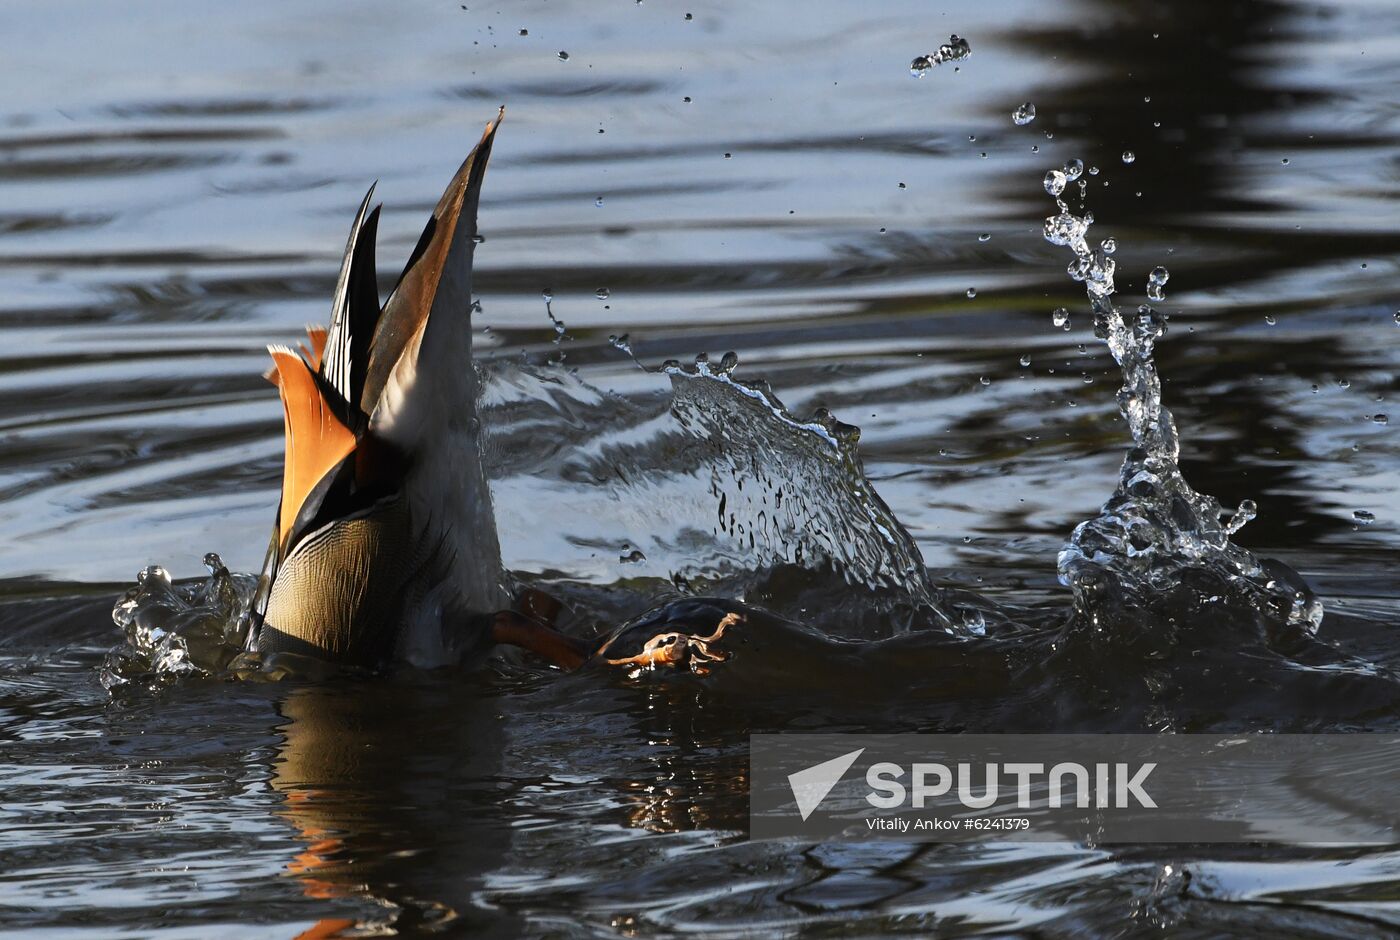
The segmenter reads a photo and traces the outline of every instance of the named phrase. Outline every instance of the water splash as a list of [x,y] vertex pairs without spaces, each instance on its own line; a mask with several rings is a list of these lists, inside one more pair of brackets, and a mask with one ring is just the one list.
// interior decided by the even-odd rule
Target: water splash
[[662,367],[673,383],[673,413],[683,427],[699,438],[707,459],[711,493],[716,502],[719,530],[732,538],[765,545],[769,563],[809,564],[831,562],[848,582],[876,591],[892,591],[906,596],[948,630],[957,629],[928,579],[918,547],[865,477],[858,448],[859,428],[836,420],[826,409],[818,409],[804,420],[790,414],[764,382],[741,382],[732,376],[738,357],[730,353],[717,366],[701,355],[690,368],[671,361]]
[[175,585],[164,568],[150,565],[139,573],[138,582],[117,601],[112,614],[115,625],[123,631],[126,643],[108,653],[100,672],[101,683],[110,690],[131,684],[154,682],[180,677],[209,677],[227,672],[241,654],[251,623],[251,602],[259,580],[255,575],[230,573],[217,554],[209,553],[203,560],[211,575],[202,582]]
[[[1258,512],[1252,500],[1242,502],[1227,525],[1221,523],[1222,508],[1214,498],[1193,491],[1178,466],[1179,440],[1173,416],[1162,402],[1160,381],[1153,357],[1154,344],[1166,332],[1167,318],[1147,303],[1126,315],[1114,302],[1116,265],[1109,242],[1091,248],[1088,240],[1093,214],[1075,215],[1054,190],[1058,212],[1045,220],[1044,236],[1050,243],[1069,248],[1073,256],[1067,270],[1072,279],[1085,285],[1094,318],[1095,335],[1107,344],[1124,377],[1116,399],[1135,442],[1123,464],[1117,490],[1095,518],[1080,524],[1058,557],[1059,580],[1074,590],[1077,608],[1097,629],[1150,628],[1143,611],[1162,610],[1161,597],[1168,591],[1197,590],[1192,603],[1248,612],[1269,632],[1281,626],[1313,635],[1321,624],[1322,606],[1297,574],[1278,562],[1259,559],[1229,539]],[[1162,300],[1169,272],[1160,266],[1148,275],[1149,298]]]
[[971,52],[970,46],[967,40],[953,33],[947,43],[942,44],[936,52],[931,53],[914,58],[910,66],[910,72],[915,77],[921,77],[929,70],[945,62],[962,60],[970,56]]

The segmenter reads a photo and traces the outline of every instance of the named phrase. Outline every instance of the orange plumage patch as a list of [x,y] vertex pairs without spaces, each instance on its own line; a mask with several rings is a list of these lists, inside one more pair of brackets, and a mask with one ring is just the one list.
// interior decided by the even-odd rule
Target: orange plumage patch
[[326,327],[318,326],[307,326],[306,329],[310,350],[303,349],[307,361],[312,371],[320,370],[321,364],[328,338],[328,331]]
[[287,347],[270,347],[284,409],[285,455],[282,501],[278,529],[279,544],[285,547],[293,524],[309,493],[326,474],[355,449],[356,437],[332,412],[315,381],[308,363]]

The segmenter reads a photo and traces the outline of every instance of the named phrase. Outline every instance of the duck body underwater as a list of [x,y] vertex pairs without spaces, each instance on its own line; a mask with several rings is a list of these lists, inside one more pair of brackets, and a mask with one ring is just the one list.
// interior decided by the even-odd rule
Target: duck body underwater
[[247,648],[262,653],[294,653],[350,665],[371,666],[396,657],[420,665],[440,665],[486,643],[492,614],[509,604],[492,509],[480,456],[475,370],[471,366],[471,283],[480,191],[500,115],[496,117],[448,184],[387,302],[379,304],[374,253],[379,207],[370,208],[373,187],[356,215],[337,282],[328,329],[309,328],[309,344],[296,351],[284,346],[268,347],[275,364],[266,376],[279,388],[284,410],[286,453],[279,508],[254,606]]
[[[308,343],[299,350],[270,345],[274,366],[265,376],[278,387],[284,410],[285,458],[281,499],[253,609],[246,650],[263,655],[290,654],[345,666],[375,667],[394,660],[427,667],[456,663],[495,644],[516,645],[568,670],[591,664],[688,667],[720,640],[733,607],[716,607],[697,622],[665,604],[643,620],[656,633],[653,649],[624,629],[592,642],[558,632],[549,625],[559,605],[536,592],[524,592],[521,613],[510,609],[513,599],[502,560],[482,458],[471,341],[472,267],[481,186],[501,115],[497,116],[448,184],[394,289],[380,307],[373,254],[380,207],[371,208],[373,187],[360,206],[344,253],[328,328],[308,328]],[[620,659],[606,656],[621,636],[636,649]]]

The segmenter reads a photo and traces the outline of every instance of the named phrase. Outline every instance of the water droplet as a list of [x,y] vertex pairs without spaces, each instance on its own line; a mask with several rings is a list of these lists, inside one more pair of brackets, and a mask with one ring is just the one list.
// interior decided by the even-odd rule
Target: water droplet
[[1135,154],[1131,151],[1124,151],[1122,154],[1122,162],[1125,164],[1132,164],[1136,158]]
[[632,348],[630,344],[630,334],[614,335],[609,337],[610,344],[615,348],[630,355],[632,354]]
[[1029,355],[1022,355],[1019,362],[1022,367],[1029,367],[1031,363],[1031,359]]
[[1104,239],[1101,243],[1101,247],[1105,254],[1112,254],[1116,251],[1117,245],[1115,239],[1111,237]]
[[519,30],[519,36],[528,36],[528,30],[524,28]]
[[481,244],[486,241],[485,236],[477,232],[472,238],[473,244]]
[[625,564],[634,564],[641,563],[646,561],[646,556],[639,550],[635,549],[628,551],[627,546],[623,546],[623,551],[619,556],[619,562]]
[[1338,379],[1337,382],[1338,387],[1345,389],[1350,387],[1350,383],[1349,380],[1343,377]]
[[1090,176],[1097,176],[1100,171],[1098,167],[1092,164],[1087,171]]
[[910,73],[916,77],[921,77],[928,70],[944,62],[964,59],[971,54],[970,46],[966,40],[954,34],[950,38],[948,43],[942,44],[936,52],[917,57],[911,62]]
[[693,14],[688,12],[684,15],[684,19],[687,21],[693,20]]
[[1145,104],[1146,103],[1150,103],[1151,101],[1151,96],[1144,96],[1143,100]]
[[989,386],[992,382],[988,376],[981,376],[979,380],[981,385],[985,386]]
[[1168,270],[1162,266],[1157,266],[1152,269],[1148,276],[1148,283],[1146,292],[1149,299],[1160,302],[1165,299],[1164,287],[1170,276]]
[[907,188],[906,183],[902,182],[898,182],[898,188],[902,190]]
[[1084,165],[1082,161],[1076,158],[1069,161],[1063,166],[1063,172],[1068,181],[1073,181],[1078,180],[1084,172]]
[[734,371],[738,364],[739,358],[736,352],[732,351],[727,351],[721,358],[716,370],[719,374],[728,374]]
[[1257,505],[1253,500],[1243,499],[1225,527],[1226,533],[1231,535],[1237,532],[1257,516]]
[[1038,144],[1036,145],[1032,145],[1030,149],[1032,153],[1039,153],[1039,148]]
[[972,608],[963,608],[960,612],[960,619],[965,630],[976,636],[984,636],[986,632],[985,617],[982,612]]
[[725,159],[730,159],[733,155],[729,152],[725,152],[723,156],[724,156]]
[[1058,170],[1049,170],[1044,177],[1044,187],[1047,193],[1057,197],[1061,195],[1065,188],[1067,181],[1065,174]]
[[1288,165],[1290,162],[1289,158],[1284,157],[1281,161],[1282,165]]
[[1358,509],[1353,512],[1353,519],[1359,525],[1369,525],[1373,523],[1376,518],[1373,512],[1362,509]]
[[1394,320],[1398,326],[1400,324],[1400,311],[1397,311],[1394,315]]
[[1012,113],[1013,122],[1019,126],[1024,126],[1033,122],[1036,116],[1036,109],[1033,103],[1029,102],[1025,102],[1014,110]]
[[966,295],[968,299],[974,299],[977,295],[977,291],[975,287],[969,287],[966,291]]
[[600,195],[595,200],[595,206],[600,207],[604,206],[604,197]]
[[1372,418],[1373,422],[1379,425],[1388,425],[1388,415],[1384,413],[1377,413]]
[[600,287],[595,292],[595,296],[600,300],[607,300],[610,296],[610,292],[608,288],[604,287]]
[[983,233],[978,236],[978,242],[986,242],[990,240],[991,236],[989,233]]
[[1070,315],[1066,308],[1061,307],[1053,311],[1052,316],[1052,322],[1054,326],[1068,330],[1071,328],[1070,321]]
[[542,297],[545,303],[548,304],[552,302],[554,298],[551,288],[546,288],[542,290]]
[[557,56],[560,61],[566,61],[570,58],[569,54],[565,51],[562,50],[558,52]]

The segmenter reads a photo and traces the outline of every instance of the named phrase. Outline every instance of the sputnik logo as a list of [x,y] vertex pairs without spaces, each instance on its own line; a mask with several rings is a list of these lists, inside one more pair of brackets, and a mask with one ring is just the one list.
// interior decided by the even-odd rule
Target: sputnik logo
[[788,776],[788,780],[803,821],[808,819],[866,748],[861,748],[841,756],[812,766]]

